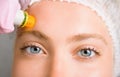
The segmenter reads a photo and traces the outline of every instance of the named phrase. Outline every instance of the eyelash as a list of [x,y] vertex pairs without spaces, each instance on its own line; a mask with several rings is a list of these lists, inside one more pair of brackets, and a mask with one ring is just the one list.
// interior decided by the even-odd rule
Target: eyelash
[[27,51],[27,48],[31,49],[32,48],[39,48],[40,52],[43,52],[41,53],[46,54],[43,48],[37,45],[33,44],[28,44],[26,45],[25,45],[22,47],[20,49],[23,54],[31,55],[35,55],[40,54],[39,52],[37,53],[33,52],[35,53],[32,52],[31,54],[31,51]]
[[[97,57],[101,56],[101,53],[98,51],[99,50],[92,46],[86,46],[86,45],[85,46],[79,47],[77,49],[75,49],[75,53],[74,53],[75,56],[77,54],[76,58],[83,61],[87,61],[88,60],[89,61],[89,60],[92,60],[95,59]],[[36,53],[36,52],[33,52],[31,53],[31,51],[27,51],[27,48],[29,48],[29,50],[31,49],[29,47],[31,47],[32,48],[33,47],[33,48],[35,47],[40,49],[40,52],[42,52],[42,54],[46,54],[46,52],[44,51],[43,47],[40,46],[33,43],[25,44],[24,46],[20,48],[21,51],[23,54],[26,54],[26,55],[37,55],[37,54],[41,54],[41,53]],[[90,52],[89,53],[92,54],[93,56],[89,56],[87,57],[86,55],[87,55],[87,52],[84,53],[84,50],[89,50]],[[82,55],[81,55],[81,52],[83,51]],[[83,56],[83,54],[85,55]],[[94,54],[94,55],[93,54]]]
[[[74,54],[76,58],[83,61],[87,61],[88,60],[89,61],[97,58],[97,57],[101,56],[101,53],[95,48],[90,46],[86,47],[87,46],[83,47],[76,48],[78,49],[76,51],[75,49],[75,54]],[[95,53],[94,54],[93,56],[85,57],[87,56],[80,55],[82,50],[87,50],[91,51],[91,54]],[[76,53],[77,55],[78,56],[75,55]]]

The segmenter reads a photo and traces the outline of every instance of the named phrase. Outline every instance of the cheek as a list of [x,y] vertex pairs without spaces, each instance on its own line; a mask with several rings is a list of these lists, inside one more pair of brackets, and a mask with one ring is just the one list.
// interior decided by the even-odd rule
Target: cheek
[[72,62],[74,66],[75,67],[71,69],[75,71],[73,72],[76,72],[76,75],[73,77],[84,77],[82,76],[87,77],[113,77],[113,54],[111,53],[107,54],[109,53],[104,53],[104,55],[103,55],[99,58],[94,61],[89,62],[85,63],[76,62]]
[[113,70],[112,72],[111,67],[106,66],[108,65],[103,65],[103,63],[99,64],[94,64],[96,65],[89,63],[91,64],[86,65],[85,63],[85,65],[81,65],[80,67],[80,65],[74,70],[76,73],[77,74],[73,77],[112,77],[112,74]]
[[42,75],[45,75],[46,67],[47,66],[45,62],[41,62],[37,60],[27,60],[21,59],[17,59],[14,61],[13,70],[13,77],[45,77]]

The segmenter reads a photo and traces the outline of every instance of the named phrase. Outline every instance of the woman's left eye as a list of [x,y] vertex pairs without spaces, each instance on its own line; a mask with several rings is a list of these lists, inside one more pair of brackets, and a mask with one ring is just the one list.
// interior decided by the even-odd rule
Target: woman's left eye
[[44,53],[42,49],[40,47],[36,46],[27,46],[20,49],[29,54],[40,54]]
[[97,52],[93,49],[89,48],[86,48],[79,50],[77,54],[79,54],[77,55],[83,58],[90,58],[95,56]]

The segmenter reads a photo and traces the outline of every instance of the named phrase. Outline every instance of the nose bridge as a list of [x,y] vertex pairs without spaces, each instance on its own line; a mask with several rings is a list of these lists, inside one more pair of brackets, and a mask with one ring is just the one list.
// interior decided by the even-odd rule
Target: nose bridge
[[54,54],[55,55],[52,55],[51,63],[50,70],[50,76],[48,77],[64,77],[65,70],[64,72],[65,68],[66,70],[65,66],[66,65],[65,58],[65,54],[62,52],[65,52],[60,50],[62,49],[57,49]]

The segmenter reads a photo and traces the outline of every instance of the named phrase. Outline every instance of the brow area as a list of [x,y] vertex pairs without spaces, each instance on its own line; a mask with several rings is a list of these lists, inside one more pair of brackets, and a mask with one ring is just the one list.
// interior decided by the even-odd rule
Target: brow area
[[[82,33],[84,34],[80,34],[74,35],[71,37],[67,39],[68,43],[72,42],[76,42],[84,40],[91,39],[91,38],[100,40],[106,45],[107,45],[107,41],[106,40],[102,35],[98,34],[90,34]],[[51,38],[49,37],[45,34],[41,32],[36,30],[31,30],[33,31],[23,31],[18,33],[17,38],[19,38],[26,34],[29,34],[34,36],[38,38],[39,39],[48,40]]]
[[47,35],[41,32],[36,30],[31,30],[33,31],[24,31],[18,32],[17,37],[18,38],[19,38],[27,34],[30,35],[31,35],[38,38],[39,39],[41,39],[48,40],[49,38]]
[[[100,40],[106,45],[107,45],[107,41],[102,35],[98,34],[77,34],[79,35],[75,35],[69,38],[68,41],[69,42],[76,42],[89,39],[93,38],[94,39]],[[93,42],[94,42],[94,41],[93,40]]]

